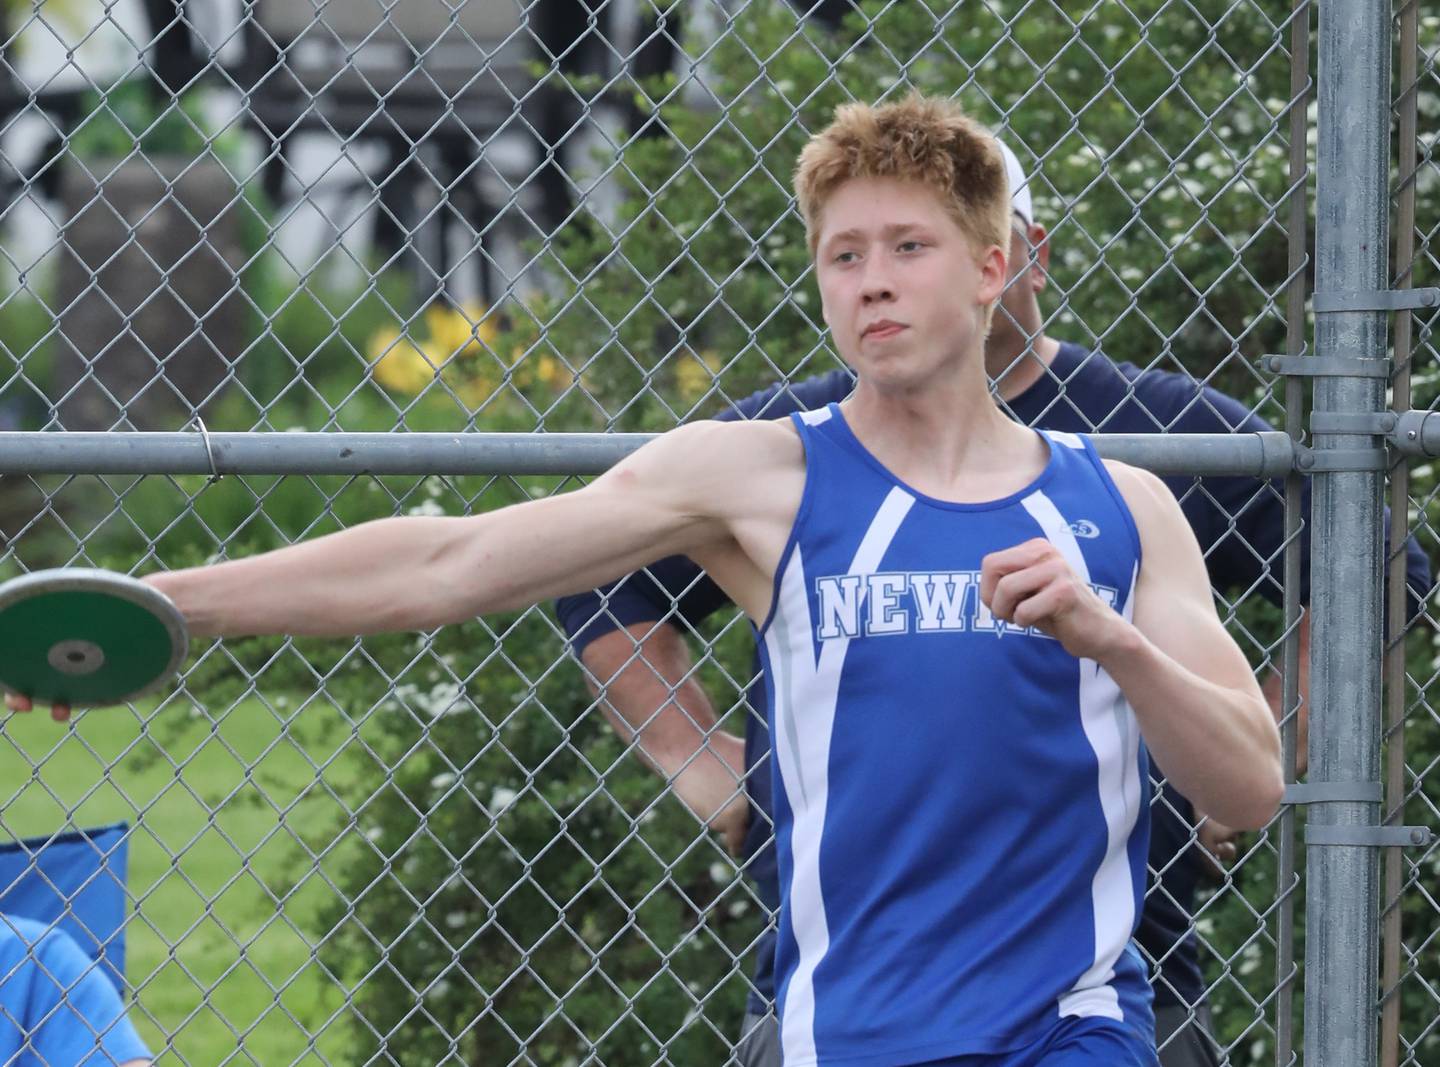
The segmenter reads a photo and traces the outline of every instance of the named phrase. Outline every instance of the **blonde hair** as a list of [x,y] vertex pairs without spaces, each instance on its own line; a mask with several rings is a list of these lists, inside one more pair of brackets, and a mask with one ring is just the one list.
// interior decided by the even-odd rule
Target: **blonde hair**
[[821,214],[830,197],[844,182],[861,177],[885,177],[918,182],[935,192],[956,224],[973,244],[977,253],[993,245],[1008,251],[1011,207],[1004,159],[996,139],[952,100],[913,93],[901,101],[875,106],[855,102],[839,107],[831,124],[811,138],[799,156],[793,181],[812,256],[818,244]]

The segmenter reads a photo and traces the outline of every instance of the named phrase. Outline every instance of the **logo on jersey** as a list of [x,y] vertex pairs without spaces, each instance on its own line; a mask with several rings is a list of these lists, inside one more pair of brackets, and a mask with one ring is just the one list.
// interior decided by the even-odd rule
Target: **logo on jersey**
[[[998,621],[979,597],[980,571],[949,571],[945,572],[889,572],[864,575],[851,574],[817,577],[818,610],[817,636],[820,640],[907,634],[973,632],[1000,635],[1008,633],[1050,638],[1038,630]],[[1092,589],[1112,608],[1119,602],[1116,589],[1092,584]]]
[[1099,527],[1091,521],[1086,519],[1080,519],[1070,524],[1069,528],[1073,536],[1078,538],[1091,539],[1098,538],[1101,532]]

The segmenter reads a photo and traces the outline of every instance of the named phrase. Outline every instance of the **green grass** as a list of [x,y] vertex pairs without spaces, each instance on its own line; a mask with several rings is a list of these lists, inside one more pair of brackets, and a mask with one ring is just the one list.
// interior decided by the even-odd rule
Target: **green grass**
[[336,794],[365,772],[348,725],[333,707],[319,703],[299,713],[272,708],[254,697],[204,716],[184,701],[85,712],[67,727],[38,714],[0,718],[0,834],[13,838],[127,820],[133,827],[128,883],[132,899],[127,932],[127,977],[139,994],[130,1015],[162,1063],[344,1063],[345,994],[313,958],[322,936],[320,912],[337,894],[330,884],[347,854],[364,844]]

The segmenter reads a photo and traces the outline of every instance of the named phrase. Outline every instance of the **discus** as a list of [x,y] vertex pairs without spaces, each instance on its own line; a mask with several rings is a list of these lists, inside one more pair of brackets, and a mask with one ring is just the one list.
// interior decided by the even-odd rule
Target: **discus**
[[0,584],[0,688],[44,705],[64,704],[73,707],[121,704],[157,688],[177,673],[187,651],[188,637],[183,617],[167,596],[139,580],[105,570],[64,568],[34,572]]

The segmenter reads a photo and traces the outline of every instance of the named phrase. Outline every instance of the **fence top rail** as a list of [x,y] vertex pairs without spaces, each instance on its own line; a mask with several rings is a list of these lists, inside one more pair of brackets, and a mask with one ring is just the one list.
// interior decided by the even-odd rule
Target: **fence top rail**
[[[0,475],[185,475],[591,475],[605,470],[653,438],[651,433],[430,433],[260,432],[234,433],[158,432],[8,432],[0,432]],[[1294,469],[1297,451],[1289,436],[1280,432],[1228,434],[1090,434],[1102,456],[1128,462],[1160,474],[1280,477]]]

